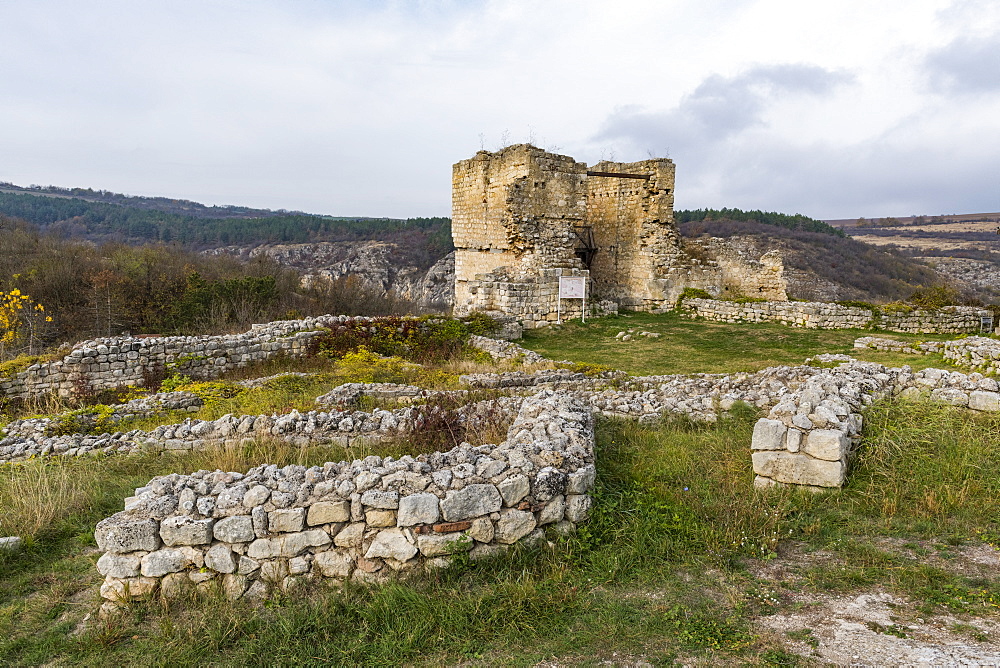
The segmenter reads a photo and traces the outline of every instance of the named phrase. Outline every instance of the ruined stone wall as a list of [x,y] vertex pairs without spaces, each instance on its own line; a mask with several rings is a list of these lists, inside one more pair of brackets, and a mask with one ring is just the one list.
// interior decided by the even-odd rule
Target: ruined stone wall
[[109,608],[158,591],[167,599],[193,588],[213,588],[231,598],[259,599],[274,591],[319,578],[376,582],[446,566],[454,554],[468,553],[472,559],[490,555],[518,542],[543,540],[546,526],[566,534],[587,517],[594,478],[594,419],[583,403],[545,390],[526,400],[502,444],[477,446],[463,444],[449,451],[396,459],[375,457],[314,467],[264,465],[243,473],[207,472],[157,477],[126,501],[126,509],[96,525],[95,537],[104,554],[96,566],[106,579],[100,591]]
[[680,244],[680,237],[673,221],[674,164],[665,158],[632,163],[600,162],[592,168],[596,172],[647,175],[648,179],[599,176],[589,177],[587,183],[587,214],[585,224],[591,227],[598,250],[590,268],[595,292],[628,308],[642,310],[657,307],[670,298],[671,286],[676,283],[691,262]]
[[491,310],[480,305],[485,296],[476,293],[477,283],[502,266],[509,269],[501,276],[513,282],[531,282],[539,269],[569,268],[583,269],[582,264],[576,256],[573,227],[582,221],[586,212],[585,191],[586,165],[566,156],[550,154],[528,145],[516,145],[494,154],[482,150],[473,158],[456,163],[453,168],[453,198],[452,231],[456,252],[456,310],[463,313],[473,310]]
[[877,327],[884,330],[905,333],[976,333],[980,331],[982,317],[992,315],[988,310],[965,306],[950,306],[935,310],[914,310],[910,312],[880,313],[866,308],[842,306],[834,303],[769,301],[744,303],[710,299],[688,298],[683,301],[683,312],[689,316],[724,322],[775,322],[798,327],[828,329],[841,329]]
[[[629,163],[601,162],[588,172],[586,164],[527,145],[517,145],[495,153],[483,151],[453,167],[453,235],[456,248],[455,313],[464,314],[474,310],[494,310],[515,315],[529,328],[556,320],[558,275],[573,274],[591,278],[591,299],[609,299],[630,309],[651,310],[673,304],[685,287],[715,285],[719,280],[719,268],[693,259],[684,250],[673,220],[674,164],[666,158]],[[583,251],[592,242],[595,252],[585,268]],[[571,313],[581,305],[567,302]],[[614,174],[637,175],[638,179]]]
[[[33,364],[22,371],[0,377],[0,398],[23,399],[51,394],[63,397],[76,397],[103,390],[144,385],[147,378],[164,373],[180,373],[196,379],[214,379],[227,371],[263,361],[283,357],[296,358],[305,356],[310,352],[312,340],[323,333],[324,328],[355,326],[365,327],[376,322],[379,318],[325,315],[297,320],[280,321],[253,325],[249,331],[237,334],[213,336],[123,337],[100,338],[79,343],[61,359]],[[520,327],[509,328],[505,325],[504,329],[512,339],[520,336]]]
[[719,267],[718,292],[708,290],[722,299],[732,298],[740,296],[761,298],[773,301],[788,301],[784,262],[781,254],[776,248],[762,253],[758,245],[737,237],[724,238],[712,237],[692,240],[688,242],[704,252]]

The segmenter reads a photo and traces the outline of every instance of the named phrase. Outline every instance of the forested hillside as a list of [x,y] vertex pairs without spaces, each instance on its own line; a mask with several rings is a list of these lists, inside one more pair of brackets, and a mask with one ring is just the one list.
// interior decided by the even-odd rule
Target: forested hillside
[[138,246],[110,242],[101,244],[62,239],[42,232],[36,226],[0,215],[0,360],[20,352],[36,352],[45,346],[128,331],[134,334],[217,333],[244,329],[256,322],[329,313],[377,315],[416,311],[415,306],[369,290],[355,277],[346,277],[309,288],[302,287],[299,273],[262,256],[248,261],[225,256],[207,255],[169,244]]
[[718,211],[677,211],[680,232],[686,237],[694,238],[704,235],[723,238],[738,237],[755,240],[760,248],[777,248],[782,252],[786,268],[816,277],[818,282],[843,286],[846,291],[840,291],[837,299],[894,300],[907,298],[920,288],[939,285],[943,280],[932,268],[893,249],[877,247],[852,239],[839,230],[819,221],[800,216],[755,212],[743,212],[734,208]]
[[[298,243],[321,241],[383,240],[395,242],[413,251],[414,265],[429,266],[451,250],[450,220],[446,218],[378,219],[372,218],[337,218],[298,213],[270,212],[232,207],[211,207],[190,203],[186,213],[177,213],[178,206],[152,207],[163,198],[135,198],[109,193],[102,195],[105,201],[94,201],[84,194],[92,191],[59,189],[59,196],[25,192],[0,192],[0,213],[35,224],[43,231],[69,238],[85,239],[97,242],[112,241],[134,244],[157,242],[173,242],[201,249],[225,245],[243,245],[269,242]],[[82,193],[70,197],[63,193]]]

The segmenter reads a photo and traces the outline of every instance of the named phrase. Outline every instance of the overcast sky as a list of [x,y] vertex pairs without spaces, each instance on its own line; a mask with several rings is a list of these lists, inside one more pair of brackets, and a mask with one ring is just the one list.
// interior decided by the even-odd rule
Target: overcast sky
[[327,214],[396,217],[450,215],[450,165],[479,151],[526,141],[589,162],[668,156],[677,164],[676,207],[720,207],[758,208],[825,218],[1000,211],[1000,3],[995,0],[840,0],[823,4],[798,0],[571,0],[416,2],[253,0],[140,1],[0,0],[0,182],[69,186]]

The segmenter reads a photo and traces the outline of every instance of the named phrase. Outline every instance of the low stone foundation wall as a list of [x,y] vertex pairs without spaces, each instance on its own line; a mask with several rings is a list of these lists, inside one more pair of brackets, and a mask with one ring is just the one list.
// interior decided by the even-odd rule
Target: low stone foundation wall
[[[249,331],[240,334],[215,336],[129,337],[100,338],[79,343],[60,360],[32,365],[25,370],[0,379],[0,398],[23,399],[51,394],[67,398],[104,390],[143,385],[152,377],[165,372],[181,373],[196,379],[213,379],[230,370],[279,357],[299,358],[309,354],[313,340],[327,329],[334,331],[370,327],[385,318],[325,315],[298,320],[280,321],[253,325]],[[510,317],[499,322],[509,334],[519,336],[521,330]],[[402,318],[417,323],[424,322],[418,318]]]
[[[280,439],[299,445],[322,444],[348,446],[362,442],[375,443],[398,439],[423,428],[449,412],[437,406],[415,406],[390,410],[377,409],[370,412],[353,410],[300,412],[295,410],[282,415],[226,415],[216,420],[187,419],[179,423],[160,426],[148,431],[134,430],[113,433],[48,436],[31,425],[19,425],[14,433],[7,432],[0,442],[0,464],[53,455],[78,456],[93,454],[125,454],[135,452],[181,453],[214,447],[237,446],[244,442],[262,439]],[[519,397],[500,397],[461,406],[451,414],[459,424],[476,427],[485,421],[512,419],[523,400]]]
[[155,478],[127,501],[125,510],[99,523],[94,534],[103,553],[97,568],[106,579],[100,591],[110,609],[125,600],[158,591],[167,598],[191,588],[219,587],[231,599],[264,597],[273,589],[287,590],[295,584],[320,577],[376,582],[447,565],[450,555],[466,552],[473,558],[487,556],[518,542],[541,540],[546,525],[566,533],[586,519],[595,476],[593,419],[590,410],[574,399],[546,390],[526,400],[501,445],[462,445],[446,452],[395,459],[375,457],[309,468],[261,466],[244,473],[204,472]]
[[693,317],[702,317],[709,320],[725,322],[774,322],[797,327],[828,329],[863,329],[876,327],[888,331],[907,333],[980,333],[983,317],[992,317],[992,312],[968,306],[948,306],[934,311],[916,310],[906,313],[883,313],[864,308],[843,306],[834,303],[814,302],[752,302],[742,303],[700,298],[686,298],[682,304],[682,312]]
[[853,454],[861,440],[863,421],[860,412],[864,406],[886,395],[943,402],[979,411],[1000,412],[1000,383],[979,373],[966,374],[929,368],[915,373],[908,367],[890,368],[877,364],[852,361],[806,380],[799,389],[790,393],[770,409],[769,415],[756,423],[751,442],[753,467],[756,474],[755,485],[760,489],[782,483],[820,488],[835,488],[843,485]]
[[855,340],[853,348],[860,349],[867,348],[890,352],[900,352],[912,354],[924,354],[939,353],[948,361],[958,366],[969,368],[987,374],[1000,374],[1000,340],[975,336],[953,341],[912,343],[903,342],[877,337],[862,337]]

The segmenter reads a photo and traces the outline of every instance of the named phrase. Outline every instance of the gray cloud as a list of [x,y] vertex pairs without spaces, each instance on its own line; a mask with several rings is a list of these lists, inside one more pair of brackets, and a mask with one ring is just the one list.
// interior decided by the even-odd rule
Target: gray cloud
[[975,93],[1000,91],[1000,31],[992,36],[981,38],[958,38],[946,46],[929,54],[925,61],[925,66],[932,90],[942,93]]
[[623,140],[638,147],[665,146],[679,153],[721,142],[752,127],[761,125],[770,100],[780,95],[789,94],[824,95],[832,91],[837,86],[851,81],[853,76],[811,65],[795,64],[757,66],[731,78],[716,74],[708,77],[673,110],[649,112],[633,107],[619,109],[605,120],[596,137],[596,141]]

